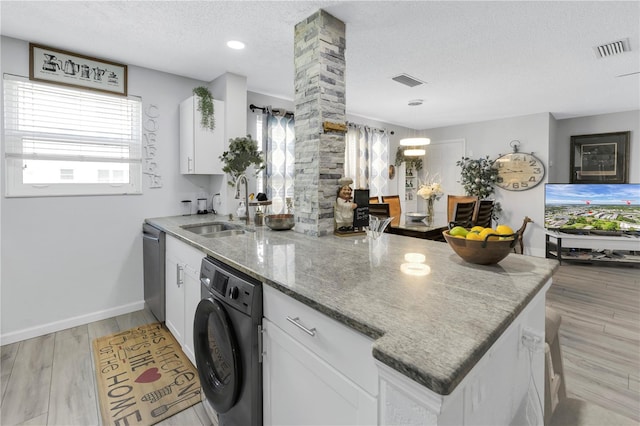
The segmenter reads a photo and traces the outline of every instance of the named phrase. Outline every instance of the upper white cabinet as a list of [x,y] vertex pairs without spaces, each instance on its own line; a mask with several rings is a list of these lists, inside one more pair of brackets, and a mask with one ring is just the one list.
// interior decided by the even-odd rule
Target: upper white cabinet
[[201,127],[201,114],[198,108],[198,98],[194,95],[180,103],[180,174],[225,174],[222,170],[222,163],[219,159],[226,147],[224,132],[225,117],[224,101],[214,100],[214,106],[216,127],[214,131]]

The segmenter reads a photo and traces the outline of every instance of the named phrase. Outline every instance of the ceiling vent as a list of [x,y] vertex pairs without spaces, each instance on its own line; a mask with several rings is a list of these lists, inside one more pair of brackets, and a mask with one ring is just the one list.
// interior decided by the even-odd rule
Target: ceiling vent
[[594,47],[597,57],[602,58],[611,56],[630,51],[629,43],[628,39],[624,39],[602,45]]
[[407,74],[400,74],[392,78],[392,80],[405,85],[409,87],[415,87],[425,83],[425,82],[418,79]]

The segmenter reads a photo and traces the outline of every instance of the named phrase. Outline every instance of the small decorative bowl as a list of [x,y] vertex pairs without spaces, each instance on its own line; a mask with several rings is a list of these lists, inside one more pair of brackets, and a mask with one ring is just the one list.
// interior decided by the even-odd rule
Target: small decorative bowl
[[287,230],[291,229],[295,225],[294,216],[293,214],[277,214],[273,215],[269,215],[265,216],[265,224],[273,230]]
[[484,265],[496,264],[505,258],[513,249],[518,240],[518,234],[510,235],[514,239],[494,240],[470,240],[449,235],[449,231],[443,231],[443,235],[445,239],[454,252],[464,260],[470,263]]

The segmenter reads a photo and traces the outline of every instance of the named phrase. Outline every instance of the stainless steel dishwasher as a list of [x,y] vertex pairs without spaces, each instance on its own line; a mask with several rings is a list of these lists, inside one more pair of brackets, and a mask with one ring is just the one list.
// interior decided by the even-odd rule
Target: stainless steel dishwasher
[[150,225],[145,223],[143,226],[143,257],[144,279],[144,298],[146,303],[155,317],[161,322],[165,321],[165,232]]

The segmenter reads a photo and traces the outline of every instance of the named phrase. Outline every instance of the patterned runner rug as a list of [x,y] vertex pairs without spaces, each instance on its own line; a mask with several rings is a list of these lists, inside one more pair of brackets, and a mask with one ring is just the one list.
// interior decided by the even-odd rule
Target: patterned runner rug
[[98,391],[103,425],[152,425],[201,401],[200,384],[197,372],[170,332],[159,323],[154,323],[95,339],[93,346]]

